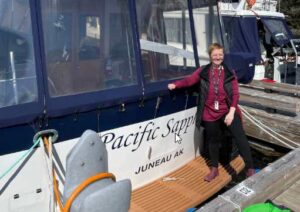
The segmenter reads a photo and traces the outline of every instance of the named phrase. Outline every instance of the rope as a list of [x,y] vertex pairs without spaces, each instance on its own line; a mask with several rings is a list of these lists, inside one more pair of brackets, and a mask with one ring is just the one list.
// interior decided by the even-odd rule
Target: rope
[[54,187],[53,187],[54,189],[54,193],[56,202],[57,202],[61,212],[63,211],[63,205],[60,197],[57,181],[56,176],[54,171],[54,169],[52,173],[53,175],[53,181]]
[[[256,121],[257,121],[256,119],[252,118],[248,115],[246,113],[244,114],[247,119],[248,117],[248,120],[258,127],[263,131],[272,137],[276,140],[283,144],[292,149],[294,149],[294,147],[287,143],[281,140],[277,137],[275,136],[262,126],[255,122]],[[271,129],[270,131],[272,131]],[[275,132],[274,130],[273,132]]]
[[[244,114],[247,119],[262,130],[263,131],[281,143],[292,149],[294,149],[296,148],[292,146],[286,142],[285,142],[278,138],[279,137],[286,140],[287,141],[299,147],[300,145],[286,137],[278,133],[263,123],[252,116],[246,109],[241,106],[240,107]],[[271,134],[274,133],[275,135]],[[274,136],[277,135],[278,137]],[[273,133],[270,133],[271,132]]]
[[[63,211],[63,206],[59,192],[57,180],[55,173],[55,171],[53,165],[54,159],[53,161],[52,143],[52,139],[50,135],[49,139],[49,141],[47,137],[44,137],[44,142],[41,143],[44,145],[41,145],[45,153],[48,153],[48,160],[47,159],[47,154],[45,154],[45,158],[47,162],[48,161],[47,166],[48,164],[49,178],[50,182],[52,182],[51,186],[53,189],[53,191],[56,203],[57,203],[60,209],[60,211]],[[51,192],[51,194],[51,200],[53,197]]]
[[248,114],[248,116],[257,122],[257,123],[263,127],[264,127],[280,137],[292,143],[297,146],[300,146],[299,144],[282,135],[275,131],[271,128],[264,124],[260,121],[254,118],[254,116],[252,116],[248,111],[247,113],[246,109],[242,108],[243,112],[247,114]]
[[21,156],[21,157],[14,162],[4,173],[0,175],[0,180],[6,176],[17,164],[29,155],[30,155],[36,146],[40,143],[41,139],[40,137],[39,139],[34,142],[33,146],[22,155]]
[[[40,146],[42,150],[44,157],[45,162],[48,170],[49,184],[50,189],[51,191],[54,189],[53,186],[53,178],[52,171],[53,173],[52,158],[52,147],[51,136],[49,136],[49,141],[48,138],[45,136],[43,136],[43,141]],[[53,193],[54,192],[50,192],[50,211],[54,211],[54,198]]]

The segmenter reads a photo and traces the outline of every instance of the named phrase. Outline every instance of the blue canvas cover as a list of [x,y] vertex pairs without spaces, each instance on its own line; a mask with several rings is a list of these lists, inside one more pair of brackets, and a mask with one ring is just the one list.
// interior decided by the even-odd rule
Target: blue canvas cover
[[225,37],[227,38],[228,46],[228,51],[225,57],[225,62],[229,68],[234,70],[237,76],[240,83],[250,83],[254,76],[255,64],[261,60],[260,50],[260,46],[257,27],[256,17],[242,17],[238,16],[234,17],[230,16],[223,17],[225,32]]
[[230,53],[234,53],[241,52],[250,53],[255,56],[255,62],[259,62],[261,60],[259,40],[257,26],[256,17],[250,17],[234,16],[236,17],[228,16],[224,16],[223,19],[225,31],[225,36],[227,39],[228,44]]
[[237,76],[239,83],[245,83],[243,84],[249,83],[251,82],[254,76],[255,68],[255,61],[256,57],[252,53],[242,52],[233,52],[235,53],[230,53],[225,55],[224,61],[227,66],[232,70],[234,71]]

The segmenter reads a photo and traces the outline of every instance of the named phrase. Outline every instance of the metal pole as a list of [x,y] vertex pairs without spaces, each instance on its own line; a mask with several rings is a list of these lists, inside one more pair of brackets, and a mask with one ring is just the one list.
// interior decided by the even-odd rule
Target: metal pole
[[17,89],[16,74],[14,59],[14,55],[13,51],[10,51],[10,62],[12,73],[12,80],[13,84],[14,94],[15,103],[18,104],[18,93]]

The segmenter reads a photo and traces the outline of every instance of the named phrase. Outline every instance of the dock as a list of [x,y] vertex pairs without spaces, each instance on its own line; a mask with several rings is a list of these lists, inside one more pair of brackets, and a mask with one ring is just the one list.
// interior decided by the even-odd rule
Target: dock
[[277,145],[292,149],[296,148],[300,146],[300,85],[294,85],[274,82],[274,83],[253,80],[252,83],[245,85],[240,84],[240,104],[243,115],[243,122],[246,134],[251,137]]
[[216,198],[199,209],[199,212],[205,211],[214,212],[226,212],[241,211],[246,207],[258,203],[263,203],[268,199],[277,204],[282,205],[294,211],[300,211],[300,148],[297,148],[257,173]]

